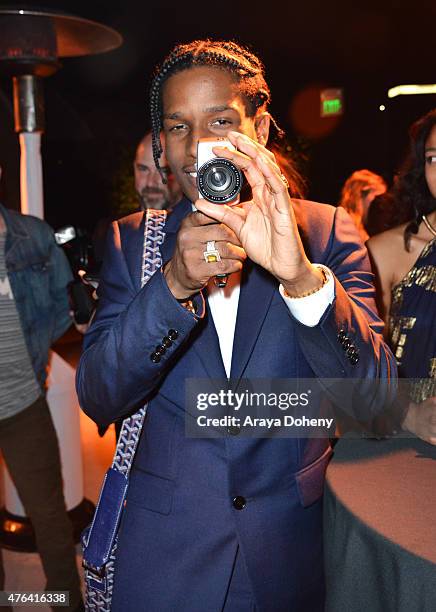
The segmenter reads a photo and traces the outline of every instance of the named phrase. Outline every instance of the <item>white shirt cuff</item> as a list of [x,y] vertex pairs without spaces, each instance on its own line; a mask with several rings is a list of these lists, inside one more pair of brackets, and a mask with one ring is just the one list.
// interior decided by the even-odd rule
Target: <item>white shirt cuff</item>
[[285,295],[285,288],[280,284],[279,291],[291,313],[299,322],[309,327],[313,327],[317,325],[327,308],[333,301],[335,297],[334,284],[334,278],[332,273],[329,268],[320,264],[313,264],[323,269],[327,277],[327,281],[319,290],[312,294],[305,297],[297,298],[292,298]]

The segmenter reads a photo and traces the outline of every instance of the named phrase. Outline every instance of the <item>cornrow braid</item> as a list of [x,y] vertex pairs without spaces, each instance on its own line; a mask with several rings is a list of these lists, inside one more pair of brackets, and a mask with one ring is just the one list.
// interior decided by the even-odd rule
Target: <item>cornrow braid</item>
[[[248,116],[253,116],[259,108],[267,107],[271,99],[270,91],[265,79],[263,65],[259,58],[246,48],[232,41],[215,41],[207,39],[203,40],[197,40],[187,44],[177,45],[157,69],[154,75],[150,89],[149,100],[151,123],[153,159],[164,183],[166,183],[166,177],[159,161],[163,151],[160,136],[163,125],[162,116],[162,90],[164,82],[172,75],[194,66],[215,66],[224,68],[230,71],[241,85],[241,91],[245,98]],[[280,133],[281,129],[274,123]]]

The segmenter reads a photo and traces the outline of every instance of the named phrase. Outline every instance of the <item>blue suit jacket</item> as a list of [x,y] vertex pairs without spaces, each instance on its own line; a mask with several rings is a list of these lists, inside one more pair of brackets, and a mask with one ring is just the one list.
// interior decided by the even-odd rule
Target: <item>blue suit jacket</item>
[[[159,271],[144,288],[140,288],[144,217],[139,212],[113,224],[102,271],[99,309],[87,337],[77,376],[78,391],[82,408],[102,426],[130,413],[149,400],[148,415],[132,471],[127,503],[120,530],[113,604],[114,612],[205,612],[221,611],[238,544],[243,555],[259,611],[322,610],[323,598],[321,503],[325,471],[331,451],[326,439],[250,439],[234,436],[218,439],[192,439],[184,436],[185,382],[187,378],[226,378],[217,335],[206,305],[204,315],[197,318],[175,301]],[[309,260],[327,265],[335,274],[335,299],[315,328],[305,327],[293,317],[279,294],[277,280],[249,261],[244,267],[234,341],[231,378],[311,378],[362,378],[360,393],[367,398],[362,417],[373,417],[384,403],[387,385],[377,394],[369,393],[372,378],[388,378],[396,365],[381,336],[382,323],[376,313],[372,277],[367,257],[351,220],[343,209],[297,200],[294,211]],[[168,219],[162,254],[165,262],[171,257],[182,218],[191,211],[190,202],[182,200]],[[158,363],[153,363],[150,356],[172,328],[179,336]],[[359,362],[354,365],[341,345],[339,330],[343,330],[359,351]],[[246,499],[246,507],[237,511],[231,501],[239,494]]]

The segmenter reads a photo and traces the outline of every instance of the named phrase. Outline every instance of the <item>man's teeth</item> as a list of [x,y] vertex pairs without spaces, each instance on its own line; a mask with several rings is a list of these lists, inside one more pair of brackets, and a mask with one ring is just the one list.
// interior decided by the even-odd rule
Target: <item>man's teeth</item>
[[197,178],[197,173],[195,170],[195,172],[191,172],[187,173],[190,174],[188,175],[194,178]]

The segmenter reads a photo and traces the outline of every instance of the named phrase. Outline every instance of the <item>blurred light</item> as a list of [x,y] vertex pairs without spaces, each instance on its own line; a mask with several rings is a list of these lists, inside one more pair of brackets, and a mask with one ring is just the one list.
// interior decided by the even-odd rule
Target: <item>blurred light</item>
[[312,83],[303,88],[294,96],[289,105],[288,116],[293,129],[298,135],[315,140],[319,140],[326,137],[336,129],[342,119],[342,114],[328,114],[322,117],[323,105],[323,100],[334,99],[339,96],[324,95],[329,91],[325,83]]
[[20,524],[12,520],[7,520],[5,521],[4,526],[5,531],[11,533],[15,533],[21,531]]
[[384,111],[386,109],[385,105],[380,105],[379,108],[380,111]]
[[393,98],[402,95],[430,94],[436,93],[436,84],[429,84],[425,85],[401,85],[388,89],[388,97]]
[[322,104],[322,116],[332,115],[337,114],[341,114],[342,110],[342,104],[340,99],[333,99],[329,100],[324,100]]

